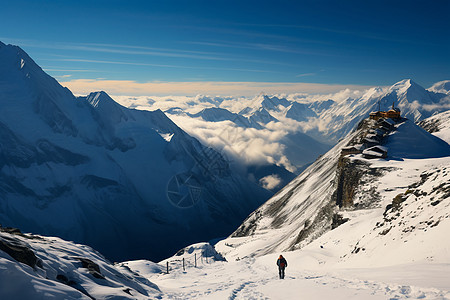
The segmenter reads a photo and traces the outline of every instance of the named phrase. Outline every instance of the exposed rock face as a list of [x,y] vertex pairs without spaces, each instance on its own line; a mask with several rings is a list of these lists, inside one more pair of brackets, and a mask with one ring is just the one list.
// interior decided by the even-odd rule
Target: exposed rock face
[[437,121],[433,122],[428,119],[418,122],[418,125],[430,133],[438,132],[439,130],[440,120],[435,120]]
[[18,229],[4,228],[0,227],[0,232],[8,232],[12,235],[0,235],[0,250],[1,250],[8,254],[14,259],[29,266],[34,269],[38,263],[38,259],[33,251],[30,246],[20,239],[14,238],[14,234],[21,235],[20,231]]
[[[374,181],[374,177],[382,176],[382,170],[373,167],[367,162],[363,160],[356,160],[342,154],[337,163],[336,179],[336,189],[333,195],[334,202],[341,208],[351,208],[355,206],[362,205],[366,207],[370,207],[372,203],[377,201],[377,195],[368,193],[368,196],[363,203],[355,203],[354,198],[356,194],[367,181]],[[370,136],[377,144],[383,144],[388,133],[392,131],[395,127],[384,128],[383,122],[377,122],[370,119],[366,119],[359,123],[354,136],[346,146],[353,146],[359,144],[363,149],[368,147],[366,142]]]
[[367,164],[359,161],[353,161],[346,157],[341,157],[338,162],[337,177],[337,187],[335,192],[333,195],[336,204],[340,207],[352,207],[354,203],[353,199],[357,189],[360,183],[361,178],[368,168]]
[[79,257],[75,258],[80,261],[82,265],[82,267],[87,269],[90,274],[94,277],[98,279],[105,279],[105,278],[101,273],[99,265],[95,263],[91,260],[86,258]]

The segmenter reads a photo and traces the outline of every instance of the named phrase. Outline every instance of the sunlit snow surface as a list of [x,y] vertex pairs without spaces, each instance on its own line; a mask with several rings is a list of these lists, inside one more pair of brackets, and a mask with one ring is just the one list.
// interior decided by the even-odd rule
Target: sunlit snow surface
[[[114,265],[97,252],[88,246],[77,244],[53,237],[43,237],[35,235],[14,235],[0,231],[0,243],[13,242],[32,251],[39,262],[34,267],[18,262],[5,252],[0,250],[0,299],[10,300],[21,299],[156,299],[161,293],[156,285],[121,265]],[[95,277],[82,263],[81,260],[88,260],[99,267],[99,276]]]

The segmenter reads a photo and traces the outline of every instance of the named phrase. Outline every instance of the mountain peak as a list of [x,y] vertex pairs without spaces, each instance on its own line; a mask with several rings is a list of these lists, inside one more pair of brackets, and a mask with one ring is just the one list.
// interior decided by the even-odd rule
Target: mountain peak
[[438,93],[449,94],[450,92],[450,80],[445,80],[437,82],[431,86],[428,90]]
[[416,86],[421,86],[419,85],[411,79],[404,79],[398,82],[393,85],[392,85],[391,89],[394,90],[405,89]]
[[[54,78],[45,73],[42,69],[24,50],[17,46],[13,45],[6,45],[2,43],[0,46],[0,80],[14,84],[25,81],[33,94],[43,94],[47,95],[51,94],[60,96],[68,93],[68,90],[63,88]],[[71,99],[73,96],[69,91]]]
[[88,96],[77,98],[85,101],[94,108],[98,112],[101,114],[102,118],[107,118],[109,123],[110,122],[114,124],[120,123],[122,119],[123,120],[128,121],[128,116],[127,116],[125,107],[124,107],[113,100],[106,92],[102,91],[98,91],[96,92],[91,92]]
[[400,96],[402,95],[412,101],[419,99],[424,99],[431,101],[429,98],[427,90],[417,83],[410,79],[405,79],[396,83],[389,88],[388,93],[388,94],[393,93],[395,93]]
[[86,99],[93,107],[97,107],[100,105],[109,105],[116,104],[118,105],[106,92],[102,91],[99,91],[95,92],[91,92],[86,98]]

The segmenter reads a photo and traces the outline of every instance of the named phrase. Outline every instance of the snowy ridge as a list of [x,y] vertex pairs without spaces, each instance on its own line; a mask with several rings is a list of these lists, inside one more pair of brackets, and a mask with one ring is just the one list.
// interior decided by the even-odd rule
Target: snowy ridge
[[420,126],[429,132],[445,141],[450,144],[450,109],[448,111],[436,114],[418,123],[419,127]]
[[111,264],[100,254],[91,248],[83,245],[76,244],[57,238],[26,234],[22,234],[17,230],[12,229],[0,228],[0,295],[2,299],[35,299],[39,298],[70,299],[141,299],[158,298],[161,294],[158,287],[143,277],[125,267]]
[[251,118],[247,118],[239,114],[232,113],[225,109],[213,107],[211,108],[204,109],[200,112],[195,114],[187,114],[191,117],[195,118],[200,117],[204,120],[209,122],[213,122],[230,121],[241,127],[261,129],[262,128],[257,122],[253,122]]
[[432,91],[436,93],[450,94],[450,80],[445,80],[436,83],[428,89],[428,90]]

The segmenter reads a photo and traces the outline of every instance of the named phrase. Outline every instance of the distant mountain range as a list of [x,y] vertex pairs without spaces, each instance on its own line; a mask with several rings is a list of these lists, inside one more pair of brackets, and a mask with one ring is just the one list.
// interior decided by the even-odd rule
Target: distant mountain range
[[[427,90],[410,79],[400,81],[391,87],[376,87],[363,91],[353,91],[347,90],[331,95],[312,95],[298,94],[279,96],[262,94],[252,99],[226,97],[222,98],[202,96],[173,99],[167,97],[160,101],[154,99],[139,107],[161,108],[178,124],[191,134],[225,154],[232,157],[237,152],[247,167],[247,176],[257,183],[263,182],[267,176],[282,176],[267,166],[276,165],[293,173],[298,174],[353,130],[360,121],[368,116],[370,112],[378,110],[388,111],[393,105],[401,110],[402,116],[417,122],[434,114],[448,110],[450,106],[449,81],[438,82]],[[251,166],[265,166],[266,172],[253,173]],[[271,190],[276,192],[289,181],[285,180]],[[206,133],[201,133],[203,127]]]

